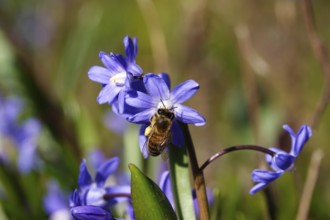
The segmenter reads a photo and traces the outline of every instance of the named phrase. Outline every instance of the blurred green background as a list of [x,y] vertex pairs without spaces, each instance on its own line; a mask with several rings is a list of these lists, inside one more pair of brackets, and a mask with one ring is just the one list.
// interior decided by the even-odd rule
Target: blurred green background
[[[46,162],[46,171],[38,181],[41,186],[50,176],[59,179],[64,188],[71,190],[75,187],[80,160],[93,148],[98,146],[109,156],[123,156],[123,138],[104,125],[104,116],[111,106],[97,104],[96,98],[100,90],[100,85],[88,79],[87,72],[92,65],[102,65],[98,56],[99,51],[124,53],[122,40],[124,36],[139,37],[137,63],[148,73],[168,72],[173,86],[191,78],[200,83],[200,90],[187,104],[196,109],[205,116],[207,123],[204,127],[191,127],[192,134],[200,164],[216,152],[225,147],[242,144],[253,144],[269,147],[280,147],[286,150],[290,149],[290,139],[280,126],[288,123],[296,132],[302,124],[311,124],[325,86],[325,82],[321,67],[312,50],[304,20],[302,1],[283,0],[271,1],[258,0],[242,1],[209,0],[203,1],[192,0],[164,1],[139,0],[135,1],[89,0],[40,0],[18,1],[0,0],[0,91],[6,95],[17,95],[27,100],[29,114],[40,117],[44,124],[45,131],[38,150]],[[269,192],[275,200],[278,219],[296,219],[313,153],[318,149],[322,150],[323,158],[320,167],[313,170],[316,175],[316,185],[308,190],[314,190],[307,219],[330,219],[330,214],[326,204],[330,204],[330,170],[329,153],[330,111],[328,107],[320,116],[320,120],[313,128],[313,136],[296,162],[296,169],[271,185]],[[210,165],[205,171],[206,183],[217,195],[212,210],[213,219],[267,219],[265,193],[250,196],[248,192],[253,185],[250,176],[251,171],[260,165],[264,157],[258,153],[241,151],[226,156]],[[313,1],[318,32],[326,46],[330,49],[330,1]],[[45,190],[42,186],[40,194]]]

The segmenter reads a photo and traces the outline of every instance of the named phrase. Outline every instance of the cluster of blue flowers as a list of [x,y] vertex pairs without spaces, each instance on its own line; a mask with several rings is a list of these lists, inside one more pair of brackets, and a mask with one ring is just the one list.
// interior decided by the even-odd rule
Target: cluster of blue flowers
[[[119,126],[123,120],[140,125],[139,144],[144,159],[150,156],[145,144],[148,138],[144,133],[151,124],[151,119],[161,109],[169,110],[174,116],[172,120],[170,131],[170,145],[179,147],[185,144],[184,134],[179,124],[192,124],[199,127],[206,123],[205,118],[196,110],[182,104],[193,96],[199,90],[199,84],[193,80],[188,80],[172,88],[169,75],[165,73],[154,74],[150,73],[144,73],[143,69],[136,63],[136,57],[138,52],[137,39],[126,36],[124,42],[126,56],[120,54],[100,52],[99,56],[104,66],[92,66],[88,73],[90,79],[101,84],[102,88],[97,98],[98,104],[111,104],[113,113],[108,115],[113,121],[107,124],[108,127],[115,128],[117,132],[122,132],[125,126]],[[81,162],[77,188],[69,197],[69,202],[54,181],[48,184],[48,192],[44,199],[45,210],[51,216],[57,214],[61,219],[96,220],[110,220],[115,219],[111,211],[114,205],[125,203],[124,217],[135,219],[131,195],[130,181],[118,174],[120,160],[116,157],[106,160],[103,154],[97,151],[89,160],[89,165],[96,171],[94,179],[89,171],[86,160]],[[17,165],[19,170],[24,173],[28,172],[35,167],[38,160],[36,155],[37,143],[41,128],[40,122],[33,118],[21,120],[20,114],[24,104],[17,98],[5,98],[0,95],[0,146],[5,146],[1,142],[8,141],[16,147],[18,154]],[[254,169],[250,178],[257,184],[250,190],[250,194],[255,194],[288,171],[292,169],[295,161],[312,134],[311,128],[304,124],[296,134],[287,124],[282,127],[290,134],[292,142],[290,153],[276,148],[267,149],[266,161],[272,170]],[[169,171],[164,171],[160,177],[158,184],[175,210],[173,194],[170,182],[170,175]],[[9,154],[6,148],[0,147],[0,165],[9,163]],[[199,213],[196,196],[196,191],[192,190],[192,195],[194,202],[195,215]],[[208,203],[212,203],[212,194],[207,188]]]
[[100,52],[100,58],[105,67],[98,66],[94,66],[89,70],[88,75],[90,79],[101,84],[103,87],[98,96],[97,101],[101,104],[107,103],[112,105],[112,109],[118,116],[126,118],[129,122],[141,124],[140,135],[140,146],[142,154],[146,159],[149,155],[147,149],[143,147],[146,141],[145,130],[150,124],[151,117],[156,114],[158,109],[163,108],[173,111],[175,118],[171,130],[173,136],[172,141],[173,145],[179,146],[183,146],[183,135],[179,127],[178,122],[200,126],[205,124],[205,118],[199,113],[196,110],[181,104],[193,96],[199,88],[199,84],[193,80],[188,80],[178,85],[171,90],[170,87],[170,77],[165,73],[155,74],[149,73],[145,74],[140,66],[135,63],[136,56],[138,51],[136,38],[132,39],[126,36],[124,42],[126,56],[119,54],[112,53],[108,54]]
[[[89,70],[88,75],[90,79],[101,84],[102,88],[98,96],[97,100],[99,104],[110,104],[114,113],[130,122],[141,125],[139,136],[139,143],[142,154],[144,158],[149,157],[149,152],[144,146],[148,138],[145,134],[145,130],[150,124],[151,119],[159,109],[168,109],[175,114],[171,128],[171,144],[177,146],[182,146],[184,143],[184,138],[179,123],[190,124],[197,126],[201,126],[205,124],[205,118],[199,113],[196,110],[182,104],[193,96],[199,88],[198,83],[193,80],[188,80],[178,85],[171,89],[171,84],[169,76],[165,73],[154,74],[152,73],[144,73],[142,68],[136,64],[137,49],[137,38],[132,39],[126,36],[124,42],[126,56],[113,53],[107,54],[102,51],[99,55],[104,67],[98,66],[94,66]],[[72,214],[78,219],[85,219],[86,216],[94,216],[94,219],[111,219],[111,214],[99,209],[99,207],[105,208],[105,205],[110,205],[116,201],[114,196],[111,197],[112,203],[110,200],[106,201],[104,195],[121,192],[129,194],[129,187],[121,188],[114,188],[110,193],[108,188],[104,188],[104,182],[106,177],[113,172],[113,169],[105,168],[99,170],[95,182],[92,181],[86,169],[84,161],[81,166],[81,171],[79,181],[80,191],[76,191],[71,198],[72,210]],[[257,183],[251,190],[250,194],[256,193],[281,176],[286,171],[292,168],[295,160],[301,151],[304,145],[311,136],[311,128],[304,124],[296,135],[288,125],[283,126],[290,133],[292,140],[292,147],[289,153],[283,151],[275,148],[271,148],[275,156],[266,155],[266,160],[272,169],[271,171],[257,169],[253,171],[251,176],[253,181]],[[160,186],[174,208],[171,188],[169,182],[169,173],[165,172],[161,177]],[[195,203],[195,211],[199,210]],[[102,216],[102,218],[96,218],[96,216]],[[131,212],[130,216],[135,216]],[[103,173],[102,178],[99,177]]]

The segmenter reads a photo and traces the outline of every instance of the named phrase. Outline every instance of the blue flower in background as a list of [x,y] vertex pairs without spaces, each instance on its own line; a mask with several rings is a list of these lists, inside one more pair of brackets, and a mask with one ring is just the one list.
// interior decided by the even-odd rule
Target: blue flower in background
[[107,180],[110,176],[114,174],[118,167],[119,163],[119,158],[115,157],[108,160],[99,165],[94,179],[91,176],[87,168],[85,159],[83,160],[80,166],[80,174],[78,180],[79,189],[77,189],[71,194],[70,199],[71,214],[77,219],[94,219],[98,220],[105,219],[103,220],[113,219],[113,218],[109,210],[110,206],[114,205],[119,202],[128,202],[130,207],[130,185],[110,185]]
[[123,135],[126,130],[127,130],[129,123],[124,117],[119,117],[117,116],[119,115],[112,111],[108,111],[105,115],[104,120],[104,122],[107,128],[115,133],[119,135]]
[[103,87],[99,94],[97,99],[100,104],[108,103],[113,105],[118,99],[119,103],[119,110],[121,113],[124,103],[124,96],[126,92],[130,87],[132,82],[134,81],[134,77],[138,77],[142,75],[143,71],[141,67],[137,65],[135,60],[138,51],[137,42],[137,38],[132,39],[127,36],[123,40],[125,48],[126,57],[120,54],[111,53],[107,54],[104,52],[100,52],[99,56],[101,60],[105,67],[97,66],[91,67],[88,73],[89,78],[94,81],[100,83]]
[[270,155],[266,155],[266,161],[274,171],[270,171],[257,169],[253,171],[251,177],[257,184],[250,190],[250,194],[254,194],[259,191],[278,178],[283,175],[285,171],[291,170],[297,157],[301,151],[304,145],[309,139],[313,135],[310,127],[306,125],[302,126],[296,135],[293,130],[287,125],[284,125],[283,128],[290,134],[292,142],[290,153],[274,148],[270,149],[277,153],[272,158]]
[[38,166],[41,162],[38,157],[37,154],[37,144],[38,140],[41,130],[41,126],[38,120],[31,118],[24,122],[18,130],[16,134],[16,138],[18,145],[18,162],[17,160],[19,170],[23,173],[27,173],[28,172],[32,169]]
[[80,166],[80,174],[78,179],[79,191],[79,196],[81,205],[90,205],[104,207],[115,204],[117,202],[125,200],[127,198],[118,197],[114,196],[109,199],[104,198],[106,195],[119,194],[130,194],[130,185],[124,186],[107,186],[106,181],[110,175],[114,174],[118,167],[119,163],[119,158],[115,157],[109,160],[108,160],[100,165],[97,170],[96,175],[94,181],[92,178],[87,168],[85,159]]
[[49,219],[55,219],[68,220],[72,219],[71,212],[70,214],[69,204],[67,198],[67,196],[62,192],[57,183],[57,182],[53,181],[49,181],[47,184],[47,193],[44,198],[43,202],[45,211],[49,215]]
[[[11,97],[5,98],[0,96],[0,139],[8,139],[14,145],[17,150],[18,155],[17,164],[18,168],[22,173],[26,173],[35,168],[39,165],[40,161],[36,153],[37,149],[37,145],[38,139],[40,135],[41,130],[41,126],[38,120],[34,118],[29,118],[22,121],[20,118],[22,111],[24,105],[21,100],[15,97]],[[0,157],[3,162],[9,162],[9,159],[5,149],[1,154]]]
[[147,94],[139,91],[129,91],[125,98],[126,104],[140,110],[139,112],[127,117],[127,120],[134,123],[142,124],[140,131],[140,147],[144,157],[147,158],[149,154],[144,146],[147,138],[144,134],[146,129],[150,124],[150,120],[155,113],[160,109],[168,109],[174,112],[175,117],[172,126],[171,131],[173,135],[172,143],[177,146],[182,146],[184,141],[182,132],[178,123],[178,121],[189,124],[193,124],[197,126],[205,125],[205,120],[203,116],[199,114],[196,110],[181,104],[191,98],[196,93],[200,86],[194,80],[188,80],[176,86],[170,92],[170,81],[167,74],[161,74],[157,75],[153,74],[145,74],[143,79]]
[[73,219],[82,220],[110,220],[114,219],[111,213],[103,207],[96,206],[90,205],[83,205],[81,202],[80,196],[78,190],[75,190],[73,194],[70,197],[71,215],[75,218]]

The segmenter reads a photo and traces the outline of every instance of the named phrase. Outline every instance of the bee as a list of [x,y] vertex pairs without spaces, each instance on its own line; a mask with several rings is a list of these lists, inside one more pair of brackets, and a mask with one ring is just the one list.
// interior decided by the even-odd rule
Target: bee
[[161,154],[164,159],[166,158],[166,155],[163,155],[166,153],[165,149],[171,140],[172,135],[170,129],[171,131],[172,124],[174,117],[174,115],[173,110],[168,109],[164,108],[159,108],[154,116],[153,115],[150,121],[152,123],[146,128],[145,132],[145,136],[149,137],[148,138],[145,144],[145,147],[147,147],[148,153],[152,156],[157,156]]

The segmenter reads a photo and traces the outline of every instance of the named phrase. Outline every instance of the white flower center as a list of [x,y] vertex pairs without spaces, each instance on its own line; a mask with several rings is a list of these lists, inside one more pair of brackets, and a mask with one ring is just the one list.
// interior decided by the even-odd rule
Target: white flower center
[[125,85],[125,81],[127,76],[126,73],[127,72],[121,72],[117,74],[110,78],[110,82],[114,83],[118,86],[122,86]]
[[174,107],[174,103],[172,101],[168,100],[162,100],[158,103],[157,108],[158,109],[173,109]]
[[103,197],[106,193],[106,190],[103,188],[97,187],[97,186],[93,184],[90,188],[88,192],[87,191],[86,200],[87,205],[99,206],[103,206],[106,202],[103,198]]

